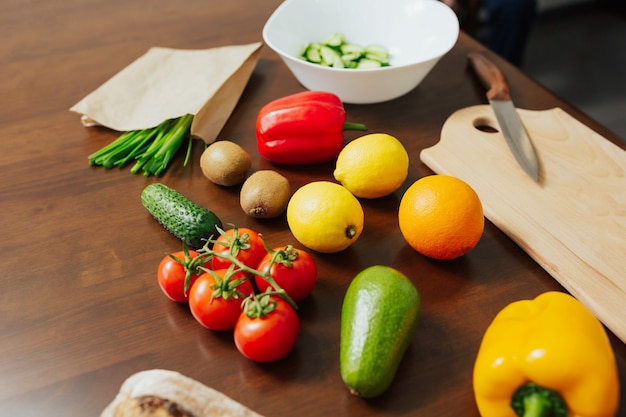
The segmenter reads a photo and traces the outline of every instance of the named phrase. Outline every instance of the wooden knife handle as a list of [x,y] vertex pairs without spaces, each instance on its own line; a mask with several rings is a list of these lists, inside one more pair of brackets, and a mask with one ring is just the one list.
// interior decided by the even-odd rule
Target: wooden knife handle
[[488,90],[486,94],[489,100],[510,100],[510,95],[508,83],[504,74],[494,63],[481,53],[472,52],[468,54],[468,61],[471,67],[473,68],[484,87]]

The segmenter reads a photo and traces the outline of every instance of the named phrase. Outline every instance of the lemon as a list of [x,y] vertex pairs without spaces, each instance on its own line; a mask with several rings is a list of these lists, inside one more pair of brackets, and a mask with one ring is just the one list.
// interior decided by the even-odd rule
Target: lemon
[[388,134],[377,133],[363,136],[353,140],[344,147],[338,156],[334,173],[334,178],[353,194],[358,197],[371,199],[386,196],[397,190],[404,182],[408,176],[409,160],[407,151],[399,140]]
[[287,207],[287,219],[290,230],[296,239],[302,244],[308,248],[319,252],[330,253],[338,252],[347,248],[356,241],[362,232],[364,221],[364,214],[360,203],[354,195],[341,185],[328,181],[316,181],[307,184],[298,189],[291,198]]

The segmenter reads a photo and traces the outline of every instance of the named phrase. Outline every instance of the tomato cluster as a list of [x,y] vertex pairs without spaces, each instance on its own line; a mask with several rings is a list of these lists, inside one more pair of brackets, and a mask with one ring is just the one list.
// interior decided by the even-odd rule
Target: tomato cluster
[[181,251],[165,256],[159,264],[157,276],[160,288],[169,299],[176,302],[188,302],[192,315],[202,326],[215,331],[233,331],[235,344],[238,350],[249,359],[260,362],[270,362],[283,358],[293,349],[298,337],[300,325],[296,309],[298,303],[310,295],[317,283],[317,267],[311,255],[290,245],[270,248],[259,233],[251,229],[234,227],[225,231],[221,230],[217,239],[208,241],[206,246],[197,250],[190,250],[185,247]]

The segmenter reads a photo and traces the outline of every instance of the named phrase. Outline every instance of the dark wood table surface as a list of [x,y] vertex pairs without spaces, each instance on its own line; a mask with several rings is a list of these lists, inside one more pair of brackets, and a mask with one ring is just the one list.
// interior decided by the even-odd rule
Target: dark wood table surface
[[[313,295],[300,306],[302,331],[294,352],[280,362],[261,365],[245,359],[234,347],[231,334],[207,331],[194,320],[186,307],[166,300],[156,284],[156,266],[164,254],[178,250],[181,244],[151,218],[139,201],[144,186],[160,180],[217,213],[223,221],[261,230],[270,244],[296,243],[283,218],[261,221],[246,216],[238,205],[238,187],[224,188],[207,182],[197,163],[204,144],[195,142],[191,164],[184,169],[179,158],[160,179],[132,175],[127,168],[108,171],[87,165],[87,156],[118,136],[105,128],[87,128],[67,109],[151,47],[206,48],[260,41],[263,24],[280,1],[212,0],[79,0],[8,0],[0,6],[0,415],[94,417],[113,399],[124,379],[137,371],[154,368],[174,369],[217,389],[266,416],[477,416],[470,375],[482,334],[496,313],[510,302],[563,288],[522,250],[489,221],[478,247],[460,259],[444,262],[431,261],[408,248],[399,233],[396,215],[400,197],[410,183],[432,172],[419,161],[419,150],[437,143],[442,124],[454,110],[485,102],[484,92],[466,66],[466,53],[484,48],[462,33],[455,48],[445,56],[417,89],[391,102],[368,105],[345,105],[350,120],[366,123],[370,130],[393,134],[405,144],[411,157],[409,179],[392,197],[363,202],[367,227],[356,244],[342,253],[314,256],[319,268],[319,283]],[[347,285],[357,272],[373,264],[391,265],[407,274],[420,290],[423,301],[421,322],[392,387],[380,398],[368,402],[350,395],[340,379],[338,357],[340,308]],[[242,98],[219,137],[240,143],[252,156],[253,170],[272,168],[288,177],[294,189],[312,180],[332,179],[333,163],[307,167],[275,166],[261,159],[256,150],[254,131],[257,112],[269,100],[304,90],[274,53],[265,47]],[[559,106],[607,138],[619,141],[611,132],[500,59],[518,107],[541,110]],[[610,333],[622,380],[626,375],[626,346]],[[626,416],[626,406],[620,407],[619,416]]]

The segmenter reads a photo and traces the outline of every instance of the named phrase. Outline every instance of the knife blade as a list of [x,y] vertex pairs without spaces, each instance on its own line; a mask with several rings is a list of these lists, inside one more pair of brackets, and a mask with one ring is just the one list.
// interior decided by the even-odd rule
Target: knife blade
[[539,175],[539,165],[537,155],[533,145],[511,99],[508,82],[503,72],[490,60],[483,53],[471,52],[468,56],[468,62],[475,72],[482,84],[487,90],[486,96],[494,112],[501,131],[516,160],[523,169],[534,181],[538,181]]

